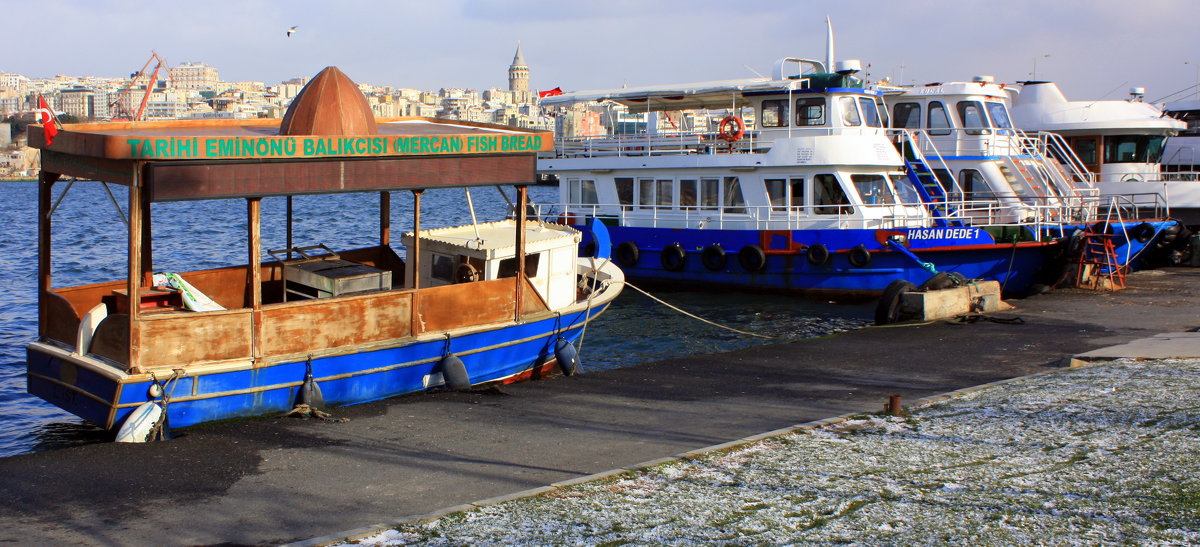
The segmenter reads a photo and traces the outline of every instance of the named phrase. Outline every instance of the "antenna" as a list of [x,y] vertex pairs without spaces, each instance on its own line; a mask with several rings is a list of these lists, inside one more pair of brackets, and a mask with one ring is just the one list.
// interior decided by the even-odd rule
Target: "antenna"
[[744,67],[761,78],[766,78],[766,77],[753,68],[748,65],[744,65]]

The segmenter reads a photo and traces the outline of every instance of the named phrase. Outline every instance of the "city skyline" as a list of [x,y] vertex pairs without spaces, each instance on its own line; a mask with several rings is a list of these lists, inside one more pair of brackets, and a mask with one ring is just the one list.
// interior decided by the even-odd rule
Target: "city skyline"
[[[1072,99],[1122,99],[1131,87],[1146,87],[1148,100],[1156,100],[1200,83],[1200,37],[1172,22],[1198,10],[1190,0],[1143,0],[1136,9],[1116,0],[1062,0],[1053,3],[1015,0],[998,5],[977,0],[927,0],[902,3],[811,1],[782,3],[754,0],[733,4],[708,0],[689,2],[684,12],[676,2],[578,2],[458,0],[443,2],[248,2],[206,4],[206,9],[175,3],[148,5],[124,0],[46,0],[38,9],[37,25],[28,25],[31,46],[0,60],[0,70],[38,79],[57,75],[126,77],[140,68],[153,49],[173,65],[197,61],[219,69],[223,81],[262,81],[270,85],[298,77],[311,77],[326,66],[337,66],[356,82],[396,88],[506,88],[506,69],[519,40],[530,67],[530,88],[576,90],[735,78],[768,74],[774,59],[785,56],[825,58],[825,15],[831,16],[837,39],[837,59],[861,58],[872,80],[888,76],[902,85],[962,79],[988,73],[1003,83],[1037,78],[1055,80]],[[107,29],[101,53],[80,52],[78,40],[63,39],[71,21],[86,21],[91,29]]]

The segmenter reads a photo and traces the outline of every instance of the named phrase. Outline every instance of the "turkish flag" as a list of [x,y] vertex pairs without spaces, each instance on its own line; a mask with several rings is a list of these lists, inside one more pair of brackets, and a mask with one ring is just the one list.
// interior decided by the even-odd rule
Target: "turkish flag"
[[38,105],[39,123],[42,124],[47,146],[51,145],[58,131],[55,119],[51,110],[43,96],[39,95],[38,100]]
[[539,98],[551,96],[562,95],[563,93],[560,86],[550,90],[544,91],[539,91],[538,94]]

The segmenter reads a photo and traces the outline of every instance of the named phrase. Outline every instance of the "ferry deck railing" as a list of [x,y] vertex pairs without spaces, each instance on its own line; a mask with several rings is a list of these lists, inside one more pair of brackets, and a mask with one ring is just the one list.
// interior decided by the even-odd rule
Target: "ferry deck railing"
[[721,139],[716,131],[677,131],[652,134],[606,135],[567,137],[558,137],[555,141],[555,150],[543,154],[542,159],[643,156],[662,156],[696,154],[753,154],[769,152],[776,137],[832,136],[873,134],[882,135],[885,129],[876,127],[821,127],[779,129],[747,129],[740,139],[731,142]]

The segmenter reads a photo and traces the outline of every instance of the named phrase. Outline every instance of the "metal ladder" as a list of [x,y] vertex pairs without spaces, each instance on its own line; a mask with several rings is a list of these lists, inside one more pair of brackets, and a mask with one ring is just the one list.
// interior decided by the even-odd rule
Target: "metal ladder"
[[[921,198],[927,209],[933,214],[935,225],[939,227],[954,226],[962,226],[963,222],[960,218],[955,208],[950,205],[948,195],[937,178],[913,137],[913,133],[906,130],[897,133],[902,136],[900,143],[901,154],[904,158],[906,167],[906,174]],[[952,182],[957,186],[957,181]]]
[[1083,231],[1081,251],[1076,259],[1076,287],[1097,290],[1107,290],[1114,291],[1124,289],[1129,266],[1127,262],[1123,264],[1118,261],[1116,251],[1114,225],[1110,222],[1115,212],[1119,224],[1121,213],[1111,206],[1105,220],[1092,225]]

